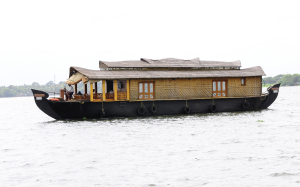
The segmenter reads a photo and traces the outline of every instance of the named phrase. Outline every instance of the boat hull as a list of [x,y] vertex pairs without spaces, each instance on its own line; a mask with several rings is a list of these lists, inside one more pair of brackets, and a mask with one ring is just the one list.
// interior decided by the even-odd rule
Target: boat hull
[[34,97],[37,105],[42,111],[51,117],[58,120],[69,119],[115,117],[153,116],[187,114],[219,112],[249,111],[264,109],[270,106],[276,99],[279,92],[280,83],[269,88],[268,87],[269,94],[260,97],[242,98],[226,98],[183,100],[146,101],[137,101],[133,102],[127,101],[105,102],[75,101],[52,101],[47,99],[48,94],[42,91],[36,90],[32,90],[33,94],[45,94],[45,97],[39,98]]

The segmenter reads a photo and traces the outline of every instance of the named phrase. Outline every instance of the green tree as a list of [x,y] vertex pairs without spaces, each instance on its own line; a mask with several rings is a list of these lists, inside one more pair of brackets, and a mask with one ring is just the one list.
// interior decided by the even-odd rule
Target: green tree
[[282,74],[280,74],[274,77],[265,77],[264,79],[264,83],[267,84],[274,84],[280,82],[280,81],[284,75]]
[[15,91],[11,89],[7,88],[6,88],[2,90],[3,96],[6,97],[13,97],[18,95],[19,94]]
[[288,75],[283,76],[280,81],[283,87],[284,86],[288,86],[292,85],[292,75],[290,74],[286,74]]
[[35,82],[33,82],[31,86],[33,86],[31,87],[35,89],[40,87],[39,83]]
[[282,84],[282,86],[294,86],[298,83],[296,82],[300,82],[300,75],[298,74],[292,74],[294,75],[290,74],[286,74],[288,75],[284,75],[281,79],[280,81]]
[[48,87],[55,85],[54,84],[54,82],[52,81],[50,81],[46,83],[45,86]]
[[300,81],[300,74],[294,74],[293,76],[293,80],[294,84],[299,83]]
[[274,79],[272,78],[274,77],[267,77],[263,78],[265,84],[272,84],[276,83]]
[[276,82],[273,83],[277,83],[286,75],[282,74],[280,74],[276,76],[272,79]]

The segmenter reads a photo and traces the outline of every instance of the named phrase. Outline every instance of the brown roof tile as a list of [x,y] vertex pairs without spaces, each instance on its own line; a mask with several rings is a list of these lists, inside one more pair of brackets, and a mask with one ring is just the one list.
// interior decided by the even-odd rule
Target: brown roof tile
[[189,60],[178,59],[172,58],[168,58],[156,60],[151,59],[141,58],[140,60],[130,61],[107,62],[103,61],[99,61],[99,67],[102,68],[157,68],[167,68],[171,67],[175,68],[182,67],[186,68],[191,67],[191,68],[198,67],[241,67],[241,62],[239,61],[230,62],[212,61],[202,61],[198,58],[193,59]]
[[95,70],[91,70],[79,67],[70,67],[70,77],[74,70],[78,71],[90,79],[97,79],[101,80],[112,79],[137,79],[144,78],[142,79],[165,78],[194,78],[217,77],[244,77],[261,76],[265,76],[263,69],[259,66],[238,70],[211,70],[177,71],[117,71]]

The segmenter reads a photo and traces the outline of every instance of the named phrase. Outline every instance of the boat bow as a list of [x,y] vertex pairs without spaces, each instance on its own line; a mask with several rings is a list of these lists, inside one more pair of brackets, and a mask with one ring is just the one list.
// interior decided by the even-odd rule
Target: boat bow
[[260,109],[265,109],[269,107],[276,99],[279,93],[279,88],[281,83],[277,83],[279,84],[275,84],[269,87],[268,86],[267,92],[264,96],[263,94],[261,100],[265,100],[265,102],[261,105]]

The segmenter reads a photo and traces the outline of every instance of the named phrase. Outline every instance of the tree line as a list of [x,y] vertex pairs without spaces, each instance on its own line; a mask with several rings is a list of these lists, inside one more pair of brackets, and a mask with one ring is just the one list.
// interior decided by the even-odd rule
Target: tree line
[[281,86],[295,86],[300,85],[300,74],[279,74],[279,75],[272,77],[267,77],[263,78],[263,84],[266,84],[271,85],[277,83],[281,83]]
[[[52,81],[50,81],[44,85],[40,85],[39,83],[35,82],[34,82],[30,85],[25,85],[17,86],[11,85],[7,87],[3,86],[0,87],[0,97],[14,97],[31,96],[33,95],[31,89],[35,89],[44,91],[49,93],[52,94],[55,92],[55,94],[59,94],[60,93],[60,89],[64,89],[66,87],[68,91],[68,87],[67,84],[63,81],[61,81],[57,84],[56,84]],[[78,85],[78,91],[81,91],[83,94],[84,86],[82,82],[81,81]]]

